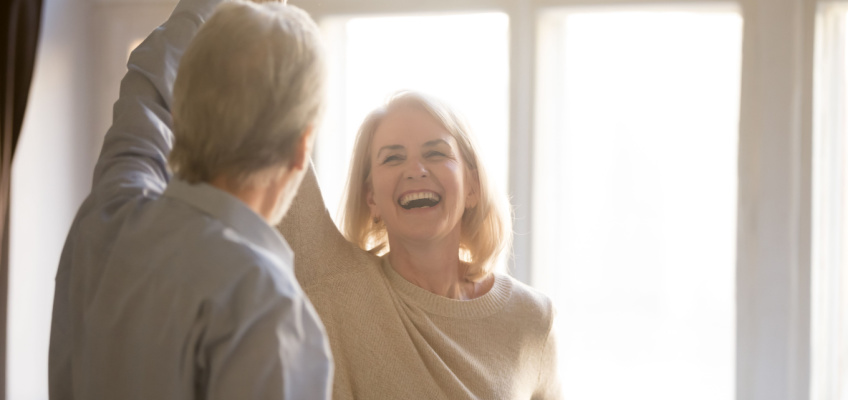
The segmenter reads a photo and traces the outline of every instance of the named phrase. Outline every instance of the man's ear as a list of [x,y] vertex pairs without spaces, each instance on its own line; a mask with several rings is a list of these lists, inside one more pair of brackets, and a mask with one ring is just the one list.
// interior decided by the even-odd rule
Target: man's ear
[[288,167],[292,170],[302,170],[307,167],[309,158],[312,152],[313,142],[313,125],[309,124],[305,129],[296,143],[296,147]]

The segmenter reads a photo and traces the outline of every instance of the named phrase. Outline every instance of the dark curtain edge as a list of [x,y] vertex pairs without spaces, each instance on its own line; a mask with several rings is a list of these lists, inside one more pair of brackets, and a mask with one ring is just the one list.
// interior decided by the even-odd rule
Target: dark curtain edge
[[0,400],[7,399],[7,337],[8,295],[10,223],[11,168],[25,113],[34,67],[40,28],[43,0],[11,0],[3,2],[0,19],[5,27],[0,33],[0,51],[4,56],[4,61],[0,66],[0,112],[2,135],[0,139]]

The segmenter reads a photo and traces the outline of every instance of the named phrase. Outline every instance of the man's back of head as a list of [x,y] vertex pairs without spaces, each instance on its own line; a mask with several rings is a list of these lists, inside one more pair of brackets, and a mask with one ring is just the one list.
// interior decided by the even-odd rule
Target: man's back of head
[[[310,152],[312,128],[321,115],[325,99],[325,70],[323,50],[318,28],[307,14],[298,8],[279,3],[262,3],[233,2],[221,4],[209,20],[202,26],[182,57],[174,86],[173,117],[175,139],[169,162],[177,177],[190,183],[207,182],[233,193],[245,200],[239,193],[246,189],[265,189],[283,174],[298,171],[309,154],[299,154],[300,149]],[[288,207],[292,193],[286,193],[275,200],[284,204],[267,218],[278,220]],[[301,177],[299,173],[283,190],[295,193]]]

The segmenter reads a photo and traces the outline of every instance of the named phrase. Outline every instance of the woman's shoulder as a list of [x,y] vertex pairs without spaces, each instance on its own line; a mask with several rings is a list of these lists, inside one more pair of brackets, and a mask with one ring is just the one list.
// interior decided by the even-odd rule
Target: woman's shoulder
[[507,274],[495,273],[495,280],[504,280],[510,288],[510,296],[504,311],[508,314],[512,314],[521,321],[533,321],[540,325],[540,328],[548,329],[555,313],[553,303],[547,295]]

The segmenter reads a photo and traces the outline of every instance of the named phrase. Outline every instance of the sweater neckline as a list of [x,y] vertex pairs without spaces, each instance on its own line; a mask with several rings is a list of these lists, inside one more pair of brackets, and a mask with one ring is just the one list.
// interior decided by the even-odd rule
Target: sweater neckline
[[381,265],[384,273],[393,289],[407,301],[429,313],[447,317],[472,319],[487,317],[501,310],[510,298],[512,291],[512,282],[508,277],[494,272],[494,282],[492,288],[485,294],[477,298],[469,300],[455,300],[435,294],[408,281],[394,270],[390,264],[387,255],[383,255]]

